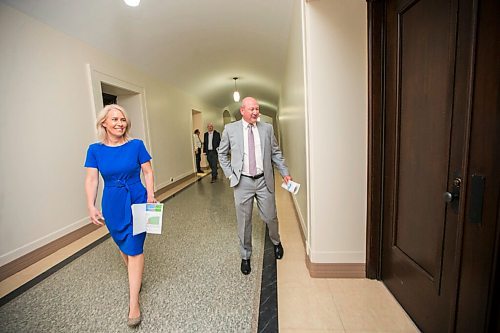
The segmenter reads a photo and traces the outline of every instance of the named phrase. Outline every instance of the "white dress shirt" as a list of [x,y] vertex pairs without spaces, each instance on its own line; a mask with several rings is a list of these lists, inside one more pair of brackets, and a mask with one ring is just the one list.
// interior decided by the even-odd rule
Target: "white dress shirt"
[[213,131],[209,132],[208,133],[208,150],[213,150],[212,139],[213,141]]
[[[263,162],[261,146],[260,138],[257,126],[256,127],[256,123],[253,127],[253,132],[255,148],[255,152],[256,164],[257,170],[256,175],[263,174]],[[243,165],[242,174],[250,176],[249,168],[248,145],[248,133],[249,125],[246,121],[242,119],[243,128],[244,148],[244,158]]]
[[194,143],[194,147],[195,149],[202,148],[202,143],[198,135],[194,134],[193,133]]

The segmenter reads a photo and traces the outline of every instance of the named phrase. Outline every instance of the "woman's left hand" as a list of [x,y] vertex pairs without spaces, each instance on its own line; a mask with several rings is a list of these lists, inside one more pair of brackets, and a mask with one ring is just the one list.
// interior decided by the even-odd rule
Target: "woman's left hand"
[[148,195],[147,202],[148,203],[158,203],[158,201],[153,197],[149,197]]

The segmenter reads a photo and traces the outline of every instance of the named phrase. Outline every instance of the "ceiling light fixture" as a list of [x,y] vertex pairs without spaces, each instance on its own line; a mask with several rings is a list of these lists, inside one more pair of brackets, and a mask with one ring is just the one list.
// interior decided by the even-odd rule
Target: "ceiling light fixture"
[[233,93],[233,98],[234,102],[239,102],[240,100],[240,93],[238,91],[236,81],[238,78],[239,77],[235,77],[233,78],[235,85],[235,91]]
[[137,7],[139,5],[140,1],[141,0],[124,0],[125,3],[129,6],[133,7]]

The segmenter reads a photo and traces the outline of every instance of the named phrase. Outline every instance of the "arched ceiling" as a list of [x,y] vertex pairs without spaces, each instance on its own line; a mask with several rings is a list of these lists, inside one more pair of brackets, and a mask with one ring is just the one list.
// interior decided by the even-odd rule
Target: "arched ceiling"
[[239,77],[237,84],[242,97],[255,96],[262,104],[262,113],[270,115],[276,112],[287,50],[292,11],[294,0],[142,0],[140,6],[133,8],[126,5],[120,0],[0,0],[5,3],[63,32],[137,67],[147,73],[200,98],[208,104],[221,109],[227,108],[233,115],[238,106],[232,102],[233,77]]

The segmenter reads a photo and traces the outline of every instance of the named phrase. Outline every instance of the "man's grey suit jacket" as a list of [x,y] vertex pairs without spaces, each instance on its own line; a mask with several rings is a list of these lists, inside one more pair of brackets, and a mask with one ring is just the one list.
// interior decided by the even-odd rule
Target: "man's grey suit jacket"
[[[243,168],[244,151],[243,124],[241,120],[226,125],[223,132],[221,142],[218,151],[219,162],[226,177],[230,178],[230,186],[233,187],[237,185],[241,177],[241,173]],[[259,132],[263,160],[264,176],[268,190],[273,193],[275,189],[274,178],[273,163],[283,177],[289,175],[289,173],[283,156],[275,138],[273,126],[267,123],[257,122],[256,125]]]

